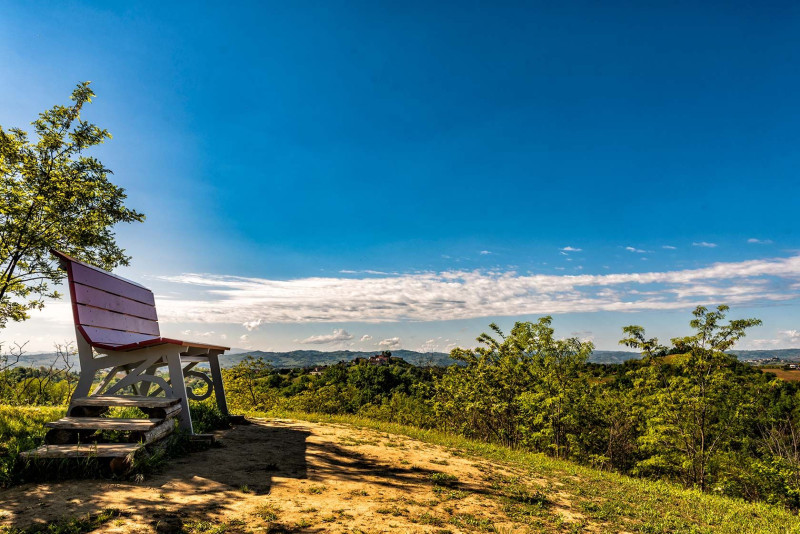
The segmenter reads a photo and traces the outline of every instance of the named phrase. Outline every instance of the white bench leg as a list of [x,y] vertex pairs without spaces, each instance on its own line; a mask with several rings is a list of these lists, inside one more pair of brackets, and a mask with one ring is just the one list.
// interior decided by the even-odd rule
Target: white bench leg
[[181,428],[193,435],[193,431],[188,397],[179,353],[173,353],[167,357],[170,381],[171,388],[174,396],[181,399],[182,407],[179,424]]
[[82,368],[78,382],[72,396],[74,398],[80,398],[89,396],[95,373],[95,370],[90,368],[86,369]]
[[95,374],[97,369],[94,363],[93,352],[91,347],[88,342],[84,339],[80,332],[76,327],[76,339],[81,369],[78,382],[72,396],[75,398],[85,397],[89,395]]
[[215,398],[219,409],[224,416],[229,414],[223,383],[219,362],[217,354],[209,354],[208,358],[212,381],[214,389]]

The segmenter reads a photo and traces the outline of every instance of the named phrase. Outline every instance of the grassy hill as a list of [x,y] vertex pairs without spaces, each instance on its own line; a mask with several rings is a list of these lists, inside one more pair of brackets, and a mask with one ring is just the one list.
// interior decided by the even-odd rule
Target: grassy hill
[[[250,413],[253,424],[236,427],[221,434],[222,448],[188,454],[185,458],[165,463],[160,471],[130,480],[66,480],[18,486],[0,491],[0,532],[19,534],[23,532],[121,532],[248,533],[261,532],[408,532],[587,533],[591,532],[672,533],[800,533],[800,519],[781,507],[738,500],[681,488],[670,483],[641,480],[496,445],[491,445],[443,433],[349,416],[282,415]],[[48,506],[30,506],[46,493]]]

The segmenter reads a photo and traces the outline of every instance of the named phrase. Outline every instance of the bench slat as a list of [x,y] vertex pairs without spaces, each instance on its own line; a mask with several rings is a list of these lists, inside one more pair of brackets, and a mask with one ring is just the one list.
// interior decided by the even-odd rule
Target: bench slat
[[149,290],[111,275],[78,263],[71,263],[72,278],[72,282],[96,288],[117,295],[141,302],[151,306],[155,305],[153,293]]
[[142,334],[146,334],[157,337],[160,335],[159,327],[157,322],[139,318],[98,308],[94,308],[79,304],[77,306],[79,320],[79,324],[87,326],[106,328]]
[[158,320],[155,307],[117,295],[113,294],[88,286],[76,283],[74,286],[76,303],[85,304],[91,306],[138,317],[154,321]]
[[82,406],[103,407],[122,406],[129,407],[131,406],[143,408],[167,408],[180,403],[180,399],[163,397],[135,396],[96,395],[94,396],[74,398],[69,407]]
[[121,346],[148,340],[153,339],[154,335],[121,331],[89,326],[81,326],[87,338],[92,344],[111,346]]

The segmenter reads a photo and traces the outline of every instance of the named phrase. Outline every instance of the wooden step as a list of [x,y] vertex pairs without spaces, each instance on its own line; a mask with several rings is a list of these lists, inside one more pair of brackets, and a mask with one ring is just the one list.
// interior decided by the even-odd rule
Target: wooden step
[[173,398],[157,397],[135,396],[114,396],[112,395],[100,396],[78,397],[72,400],[71,405],[73,407],[79,406],[84,407],[127,407],[150,408],[167,408],[179,403],[181,399]]
[[65,417],[56,421],[45,423],[44,427],[66,430],[105,430],[146,432],[152,429],[162,422],[162,419],[136,419],[120,418],[98,417]]
[[181,399],[160,397],[128,396],[96,396],[77,398],[73,399],[66,415],[73,417],[98,417],[107,411],[111,407],[135,407],[145,412],[149,418],[165,419],[177,416],[182,409]]
[[89,457],[112,458],[124,458],[142,448],[144,444],[134,443],[103,443],[99,444],[77,444],[55,445],[43,445],[35,449],[21,453],[21,457],[29,459],[38,458],[74,458]]

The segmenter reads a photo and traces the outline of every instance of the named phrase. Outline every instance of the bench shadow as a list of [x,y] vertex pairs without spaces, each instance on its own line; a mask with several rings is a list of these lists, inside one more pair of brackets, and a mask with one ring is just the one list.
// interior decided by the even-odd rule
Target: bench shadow
[[[306,441],[311,432],[296,425],[290,425],[277,421],[269,421],[237,426],[235,430],[225,434],[218,447],[213,447],[205,451],[190,454],[171,461],[169,465],[169,475],[182,480],[200,478],[224,485],[236,490],[259,495],[269,494],[273,477],[297,478],[302,479],[307,478]],[[176,471],[182,473],[176,477]]]

